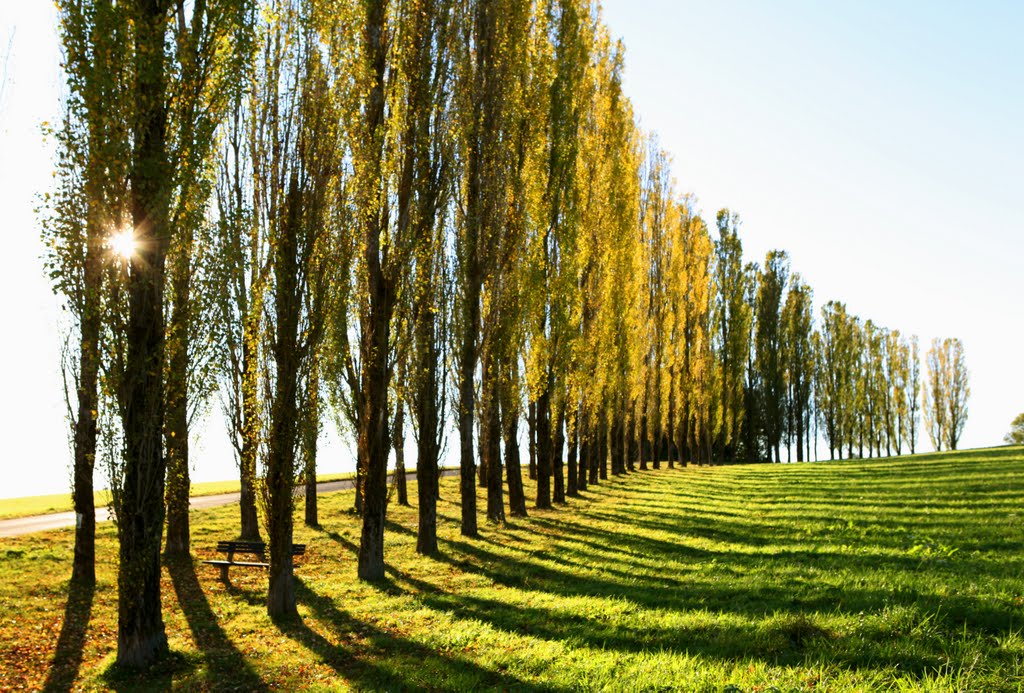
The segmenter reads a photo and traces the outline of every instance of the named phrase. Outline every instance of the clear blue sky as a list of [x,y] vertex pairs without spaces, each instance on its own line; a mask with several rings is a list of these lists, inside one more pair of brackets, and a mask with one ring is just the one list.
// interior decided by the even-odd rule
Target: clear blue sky
[[[626,88],[644,128],[654,130],[672,156],[679,190],[694,193],[708,217],[725,205],[741,214],[746,255],[758,261],[773,247],[789,251],[793,266],[814,288],[817,302],[841,299],[858,315],[921,337],[960,336],[965,342],[973,390],[964,446],[997,445],[1015,414],[1024,411],[1024,373],[1021,369],[1024,232],[1024,68],[1024,2],[771,2],[608,0],[603,7],[611,34],[626,41]],[[54,8],[51,2],[0,2],[0,56],[14,32],[8,84],[0,101],[0,184],[6,252],[0,253],[0,303],[6,335],[0,342],[0,466],[0,497],[59,491],[68,487],[68,445],[60,390],[57,304],[42,273],[34,195],[48,188],[52,156],[40,136],[40,122],[57,117],[60,79]],[[196,479],[223,479],[235,475],[216,402],[213,415],[199,433]],[[337,470],[351,464],[343,446],[328,447],[324,467]]]
[[673,159],[679,189],[694,193],[707,217],[726,206],[740,213],[746,255],[760,261],[772,247],[788,250],[794,267],[813,286],[817,304],[837,298],[863,318],[919,336],[924,344],[933,337],[956,336],[964,339],[973,392],[963,446],[997,445],[1024,404],[1022,300],[1024,296],[1024,117],[1024,2],[765,2],[650,0],[605,0],[604,15],[612,36],[622,37],[626,46],[625,88],[645,129],[654,130]]

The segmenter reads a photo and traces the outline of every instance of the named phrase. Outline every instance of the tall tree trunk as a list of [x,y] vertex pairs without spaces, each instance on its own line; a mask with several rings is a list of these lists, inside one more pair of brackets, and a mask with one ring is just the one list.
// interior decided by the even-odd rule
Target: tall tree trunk
[[591,445],[590,440],[592,433],[590,428],[589,417],[583,418],[587,415],[581,410],[580,414],[581,430],[579,436],[578,471],[577,487],[580,492],[587,490],[591,450]]
[[166,150],[166,85],[165,46],[167,14],[163,3],[156,0],[140,0],[132,5],[135,30],[134,148],[130,176],[132,222],[140,244],[130,261],[129,308],[125,378],[126,411],[124,424],[126,452],[123,486],[118,493],[119,566],[118,571],[118,665],[138,668],[153,662],[168,651],[160,600],[160,547],[164,517],[165,461],[162,448],[163,420],[164,311],[163,280],[166,250],[168,243],[169,194],[167,188],[170,178]]
[[607,429],[603,422],[603,416],[599,411],[595,417],[595,425],[592,430],[591,457],[589,464],[589,485],[596,485],[599,483],[601,462],[602,456],[606,454],[607,436]]
[[634,463],[636,459],[636,438],[634,434],[634,427],[632,421],[627,420],[626,424],[623,428],[623,441],[624,453],[626,457],[626,472],[636,472],[636,467]]
[[[477,443],[478,447],[477,454],[478,461],[477,470],[477,484],[480,489],[487,489],[488,485],[488,452],[485,448],[484,437],[485,419],[489,414],[483,410],[483,403],[481,402],[476,422],[477,428]],[[484,386],[481,382],[481,392]]]
[[646,448],[648,441],[648,433],[647,420],[646,416],[642,416],[640,423],[639,458],[639,470],[644,471],[648,470],[647,461],[648,457]]
[[[99,223],[95,213],[88,216],[86,234],[86,254],[83,271],[83,303],[81,321],[81,341],[79,347],[79,379],[77,393],[78,404],[74,431],[73,504],[76,515],[75,543],[72,571],[72,581],[92,584],[95,580],[95,512],[93,482],[97,440],[97,419],[99,406],[98,383],[100,356],[100,295],[102,279],[102,250]],[[97,199],[98,192],[88,192],[89,199]]]
[[579,421],[578,417],[571,429],[568,440],[567,463],[567,490],[566,495],[570,497],[579,497],[578,466],[578,450],[579,428]]
[[[502,399],[502,421],[504,441],[504,455],[508,486],[510,514],[514,517],[527,517],[526,500],[523,485],[518,438],[520,411],[512,386],[508,385],[504,389],[504,395]],[[512,364],[511,369],[516,368]]]
[[500,456],[501,452],[501,429],[499,403],[500,373],[495,352],[495,344],[488,344],[483,357],[483,372],[481,406],[481,425],[480,446],[486,474],[487,504],[487,520],[493,523],[501,523],[505,521],[504,509],[502,465]]
[[467,278],[466,293],[463,306],[463,333],[459,362],[459,412],[461,530],[462,536],[473,537],[478,536],[476,504],[475,461],[473,445],[474,423],[474,373],[476,365],[476,343],[478,338],[480,317],[478,272],[473,271],[474,277]]
[[257,356],[260,337],[260,317],[257,311],[250,310],[245,319],[243,330],[242,359],[242,437],[239,463],[240,483],[240,539],[246,541],[261,541],[256,498],[256,475],[259,440],[261,435],[260,426],[260,418],[259,365]]
[[[418,514],[417,552],[423,555],[436,555],[438,551],[437,538],[437,504],[439,481],[438,458],[438,438],[439,418],[437,401],[438,379],[438,346],[435,333],[436,327],[436,315],[431,297],[423,296],[418,303],[415,321],[417,350],[416,387],[416,416],[419,435],[417,442],[417,478]],[[421,272],[418,282],[422,292],[433,285],[434,267],[433,254],[429,251],[426,261],[417,265],[417,272]]]
[[598,474],[600,480],[608,480],[609,460],[611,452],[611,445],[612,429],[607,419],[607,412],[601,414],[601,440],[599,450],[599,463]]
[[797,408],[798,410],[795,416],[796,435],[797,447],[796,451],[797,455],[797,461],[800,462],[804,461],[804,418],[802,402]]
[[537,485],[536,508],[541,509],[548,509],[552,508],[551,490],[552,433],[550,423],[550,390],[546,389],[538,398],[536,404],[537,464]]
[[616,415],[613,430],[613,447],[612,470],[614,474],[619,475],[624,474],[626,470],[625,460],[626,458],[625,435],[625,424],[622,415]]
[[407,488],[406,469],[404,459],[405,435],[405,414],[403,402],[399,396],[396,408],[394,427],[393,446],[396,460],[395,469],[395,485],[398,504],[409,508]]
[[298,284],[298,237],[302,202],[297,173],[293,171],[286,198],[284,214],[278,225],[280,234],[273,251],[273,269],[275,278],[274,299],[276,326],[273,348],[276,376],[271,407],[269,446],[266,467],[266,484],[268,505],[269,579],[267,598],[267,612],[272,619],[297,617],[292,563],[295,451],[299,425],[298,396],[299,362],[298,344],[299,334],[298,326],[301,307]]
[[552,460],[554,488],[554,502],[562,504],[565,504],[565,485],[563,455],[565,434],[564,431],[564,422],[565,420],[564,411],[560,411],[555,422]]
[[360,355],[362,364],[358,445],[359,455],[365,466],[363,521],[357,573],[362,580],[384,579],[384,529],[387,500],[387,461],[390,448],[387,397],[391,372],[388,362],[391,320],[395,292],[382,264],[381,239],[388,225],[386,200],[382,189],[385,118],[385,79],[388,61],[387,4],[384,0],[368,0],[364,5],[363,46],[371,74],[371,87],[363,113],[363,169],[360,174],[365,187],[362,192],[362,240],[365,268],[365,303],[360,320],[362,324]]
[[533,401],[529,401],[527,411],[528,435],[528,454],[529,458],[528,469],[528,475],[531,480],[537,479],[537,447],[536,443],[537,437],[536,428],[537,424],[536,411],[536,403]]
[[[191,252],[191,239],[186,237],[178,244],[179,252],[172,262],[171,285],[173,309],[167,335],[166,405],[165,435],[167,455],[166,511],[167,515],[165,554],[170,557],[188,556],[190,547],[189,506],[190,479],[189,474],[188,376],[188,345],[191,326],[190,306]],[[191,236],[189,229],[178,229],[179,234]]]
[[318,527],[317,466],[318,441],[320,425],[319,372],[319,358],[315,347],[310,355],[310,365],[306,396],[306,407],[303,431],[303,471],[305,491],[304,497],[305,524],[310,527]]

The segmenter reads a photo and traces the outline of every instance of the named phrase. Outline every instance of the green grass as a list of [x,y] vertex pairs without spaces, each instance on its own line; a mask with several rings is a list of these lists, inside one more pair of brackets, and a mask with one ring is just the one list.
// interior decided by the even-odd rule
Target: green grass
[[[7,519],[70,511],[73,507],[70,493],[0,499],[0,519]],[[238,479],[230,481],[192,483],[191,488],[191,496],[204,496],[240,492],[240,483]],[[94,491],[94,502],[97,507],[106,507],[110,501],[110,493],[106,490]],[[339,474],[318,475],[318,482],[327,482],[353,478],[354,473],[337,473]]]
[[588,490],[586,499],[498,528],[483,525],[481,539],[464,539],[458,533],[457,479],[444,479],[440,509],[441,558],[429,559],[415,555],[415,510],[393,506],[389,510],[386,583],[370,586],[354,578],[359,521],[350,514],[351,491],[322,496],[320,531],[298,526],[295,539],[308,544],[306,560],[296,569],[300,622],[275,624],[264,615],[265,573],[237,570],[226,587],[199,559],[209,557],[215,541],[234,534],[237,510],[228,506],[192,516],[196,561],[164,569],[164,616],[174,656],[156,668],[135,677],[111,670],[116,634],[116,549],[111,525],[101,528],[98,586],[93,593],[68,588],[71,532],[55,532],[0,542],[0,688],[160,689],[465,690],[910,691],[1020,691],[1024,685],[1024,448],[1017,447],[877,461],[675,469],[633,474]]

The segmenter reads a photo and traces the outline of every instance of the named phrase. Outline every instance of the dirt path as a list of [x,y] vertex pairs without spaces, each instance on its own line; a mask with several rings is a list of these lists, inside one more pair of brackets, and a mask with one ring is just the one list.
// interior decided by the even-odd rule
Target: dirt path
[[[5,538],[74,526],[76,521],[76,514],[72,511],[33,516],[0,520],[0,538]],[[223,494],[190,497],[190,510],[199,510],[227,505],[239,502],[240,494],[236,492]],[[354,478],[334,481],[317,483],[317,493],[322,494],[354,488]],[[97,523],[112,520],[112,511],[104,506],[96,510]],[[444,476],[452,476],[459,473],[459,469],[442,469],[440,473]],[[296,486],[294,496],[299,497],[304,496],[304,486]],[[416,481],[416,472],[408,472],[405,477],[410,481]],[[388,484],[392,481],[393,473],[388,474]]]

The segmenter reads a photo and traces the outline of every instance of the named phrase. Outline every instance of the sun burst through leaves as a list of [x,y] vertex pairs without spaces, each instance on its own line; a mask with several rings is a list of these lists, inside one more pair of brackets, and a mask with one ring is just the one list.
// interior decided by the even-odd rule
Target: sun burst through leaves
[[108,241],[108,245],[112,252],[118,256],[126,260],[131,259],[137,250],[138,244],[133,229],[126,229],[118,232],[111,235]]

